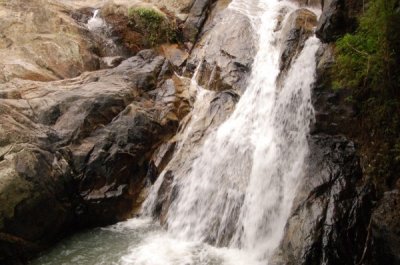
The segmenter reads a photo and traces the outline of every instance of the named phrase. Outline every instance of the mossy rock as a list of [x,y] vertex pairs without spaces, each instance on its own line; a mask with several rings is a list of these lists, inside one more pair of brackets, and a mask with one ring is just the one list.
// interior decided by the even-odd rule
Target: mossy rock
[[176,42],[176,32],[177,30],[176,23],[168,18],[166,15],[157,9],[152,7],[146,7],[141,6],[137,7],[133,7],[128,10],[129,23],[134,30],[141,33],[144,37],[143,41],[143,45],[148,47],[152,47],[162,43],[172,42]]

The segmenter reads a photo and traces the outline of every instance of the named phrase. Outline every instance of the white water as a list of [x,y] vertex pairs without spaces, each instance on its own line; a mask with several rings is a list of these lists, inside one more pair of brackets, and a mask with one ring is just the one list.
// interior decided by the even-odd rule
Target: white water
[[105,28],[106,26],[105,22],[104,21],[99,15],[99,11],[97,8],[94,12],[92,17],[88,20],[87,25],[89,30],[92,31],[101,30]]
[[[308,150],[306,137],[313,117],[310,90],[314,78],[315,64],[315,54],[320,44],[315,37],[308,40],[302,53],[291,67],[281,89],[277,89],[276,80],[279,73],[280,39],[281,31],[275,31],[278,15],[284,7],[292,12],[296,7],[290,3],[273,0],[266,1],[233,1],[229,8],[248,16],[259,31],[259,50],[254,62],[252,75],[247,89],[241,98],[232,116],[207,138],[199,156],[192,164],[190,174],[180,175],[176,171],[174,183],[178,191],[178,196],[173,202],[168,213],[167,225],[169,233],[182,240],[190,240],[241,249],[258,260],[267,260],[278,245],[282,237],[284,226],[288,217],[299,180],[302,178],[304,163]],[[151,204],[145,206],[151,208]]]
[[[178,189],[178,195],[170,207],[167,218],[167,232],[148,220],[134,219],[102,230],[102,239],[95,233],[76,236],[49,255],[41,258],[36,264],[74,264],[87,265],[91,264],[180,265],[211,265],[215,264],[238,265],[251,265],[266,264],[282,238],[284,227],[290,212],[297,186],[303,175],[304,163],[308,150],[306,137],[314,114],[311,104],[311,86],[314,80],[315,62],[315,54],[319,46],[318,40],[313,37],[307,41],[303,50],[289,70],[281,88],[276,86],[276,78],[279,73],[280,39],[281,31],[275,31],[279,12],[284,7],[292,12],[297,7],[284,1],[272,0],[233,0],[229,8],[250,18],[259,35],[259,50],[255,59],[249,84],[231,116],[221,126],[208,136],[195,160],[184,161],[191,170],[175,172],[174,184]],[[181,143],[190,136],[193,124],[203,116],[213,92],[207,92],[192,83],[194,89],[199,89],[191,120],[182,134]],[[163,180],[162,173],[145,204],[145,211],[151,212],[156,202],[157,192]],[[96,242],[95,248],[89,249],[87,242]],[[82,246],[87,253],[80,252],[77,246]],[[113,237],[120,237],[123,242],[116,241]],[[99,240],[104,240],[99,247],[97,244]],[[176,156],[180,155],[180,144]]]
[[[277,1],[268,1],[264,7],[254,6],[250,9],[247,4],[233,2],[233,8],[243,13],[247,12],[252,9],[259,10],[265,10],[259,20],[261,32],[259,37],[260,47],[254,62],[252,76],[249,86],[237,105],[236,109],[230,118],[214,133],[206,140],[199,158],[194,163],[189,176],[176,176],[176,183],[179,187],[179,198],[172,204],[168,217],[168,229],[179,237],[225,245],[237,228],[241,229],[237,223],[252,173],[252,168],[258,157],[255,154],[257,148],[264,148],[258,145],[274,148],[271,144],[273,127],[268,123],[272,113],[275,96],[275,81],[279,71],[278,65],[279,59],[279,47],[273,44],[278,37],[273,30],[276,24],[276,18],[280,7]],[[267,122],[269,128],[264,128]]]
[[122,52],[114,42],[111,35],[112,30],[111,26],[107,24],[103,18],[101,18],[99,9],[95,9],[93,12],[93,16],[89,19],[86,26],[91,31],[93,35],[102,46],[104,47],[103,56],[121,56]]

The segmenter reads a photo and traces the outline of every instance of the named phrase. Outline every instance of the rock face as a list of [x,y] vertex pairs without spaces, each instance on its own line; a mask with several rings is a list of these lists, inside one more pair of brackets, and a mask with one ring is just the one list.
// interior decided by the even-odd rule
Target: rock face
[[[158,166],[161,161],[155,157],[154,161],[159,173],[163,171],[157,193],[151,201],[155,203],[150,211],[153,216],[160,219],[161,224],[165,224],[170,204],[174,200],[177,190],[172,184],[175,176],[185,176],[191,169],[192,161],[196,158],[204,140],[209,133],[229,117],[244,90],[256,50],[254,36],[250,22],[245,16],[226,8],[226,3],[218,3],[205,24],[199,40],[193,49],[187,61],[185,75],[191,75],[196,72],[195,78],[197,83],[193,84],[200,94],[197,94],[192,113],[187,116],[180,125],[180,130],[176,136],[170,140],[167,146],[160,150],[161,154],[174,152],[174,156],[167,165]],[[194,69],[200,64],[198,71]],[[196,88],[199,84],[202,88]]]
[[282,27],[283,36],[282,41],[282,46],[280,65],[280,75],[278,78],[278,82],[283,77],[289,68],[291,64],[297,57],[302,50],[307,39],[314,34],[314,28],[317,23],[317,16],[312,12],[307,9],[299,9],[292,13],[291,13],[289,17],[285,23]]
[[364,185],[362,181],[362,172],[354,145],[345,138],[338,136],[315,135],[309,139],[310,153],[306,175],[301,184],[294,204],[292,212],[285,229],[285,235],[272,264],[359,264],[364,258],[364,247],[369,244],[368,238],[369,220],[371,212],[373,193],[371,187]]
[[332,44],[323,44],[318,51],[317,58],[316,80],[312,98],[315,111],[315,117],[316,121],[312,126],[311,131],[315,134],[322,133],[330,135],[344,134],[352,137],[357,130],[357,124],[354,107],[349,99],[351,95],[351,91],[348,89],[333,90],[332,86],[331,73],[331,69],[334,62],[334,48]]
[[354,30],[356,16],[362,5],[361,1],[323,1],[323,12],[317,27],[317,35],[325,42],[318,51],[316,84],[313,89],[312,99],[316,115],[316,119],[309,138],[310,153],[306,177],[301,184],[285,229],[285,234],[280,246],[274,255],[273,264],[400,264],[399,254],[399,194],[398,185],[382,194],[378,191],[384,188],[374,185],[373,176],[369,176],[360,145],[370,145],[359,138],[360,130],[353,106],[349,98],[352,92],[346,89],[334,90],[332,85],[331,68],[334,61],[334,41],[345,33]]
[[[14,1],[1,1],[0,6],[0,63],[1,67],[0,82],[4,83],[15,78],[20,78],[29,80],[46,81],[75,77],[86,71],[96,70],[103,66],[101,57],[122,55],[123,56],[130,56],[145,48],[149,48],[148,42],[140,30],[133,27],[128,18],[129,9],[133,6],[146,6],[150,8],[160,8],[164,10],[169,22],[176,26],[177,35],[184,41],[194,41],[208,14],[212,1],[191,0],[177,1],[154,1],[154,5],[140,1],[117,0],[113,3],[104,4],[104,2],[94,0],[80,1],[71,7],[66,7],[57,1],[41,0],[25,1],[18,0]],[[92,32],[87,29],[86,23],[93,14],[93,6],[99,7],[107,23],[113,27],[108,30],[106,38],[98,32]]]
[[281,243],[274,255],[272,264],[399,264],[398,249],[399,243],[398,228],[398,190],[388,191],[381,199],[371,178],[364,167],[365,163],[360,155],[360,146],[354,142],[361,140],[357,136],[360,130],[353,105],[349,99],[352,92],[346,89],[333,90],[331,71],[334,60],[334,41],[345,33],[354,30],[356,14],[360,9],[360,1],[322,1],[324,9],[317,28],[317,36],[327,43],[322,45],[317,54],[316,82],[312,91],[312,100],[316,115],[309,139],[310,153],[305,177],[300,185]]
[[0,200],[0,246],[0,260],[18,254],[22,257],[37,249],[44,247],[69,231],[81,227],[109,224],[124,219],[133,214],[142,201],[141,192],[145,186],[150,157],[158,145],[173,135],[177,129],[179,122],[189,111],[186,88],[180,79],[171,74],[169,63],[162,57],[151,51],[145,50],[113,69],[88,73],[74,79],[46,83],[18,80],[1,85],[0,112],[0,138]]
[[[246,79],[251,69],[256,50],[254,35],[249,19],[239,13],[235,14],[230,10],[226,10],[224,18],[215,15],[207,24],[215,25],[210,32],[203,34],[188,61],[187,70],[193,73],[196,66],[201,64],[197,74],[197,80],[200,85],[207,89],[221,91],[231,89],[237,91],[243,91],[246,84]],[[224,23],[220,23],[223,18]]]
[[0,1],[0,63],[1,67],[0,76],[0,82],[3,83],[15,77],[26,79],[43,81],[56,80],[62,78],[74,77],[85,71],[98,69],[99,63],[98,58],[94,51],[96,49],[96,45],[89,33],[84,27],[72,18],[72,14],[64,7],[53,1],[40,0],[26,1],[16,0],[18,1]]
[[201,30],[202,26],[205,21],[207,17],[207,13],[211,4],[214,1],[210,0],[194,0],[192,5],[188,16],[183,25],[183,35],[184,39],[190,42],[194,43],[195,39],[196,41],[197,36]]
[[317,29],[315,34],[324,42],[330,42],[334,41],[338,38],[343,35],[347,32],[355,30],[357,23],[357,16],[361,10],[363,6],[363,2],[358,0],[344,1],[346,0],[323,0],[322,2],[323,12],[319,20]]

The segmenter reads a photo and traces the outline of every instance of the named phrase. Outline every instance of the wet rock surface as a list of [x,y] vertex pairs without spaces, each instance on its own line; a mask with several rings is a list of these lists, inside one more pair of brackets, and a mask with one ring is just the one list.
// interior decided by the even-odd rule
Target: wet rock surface
[[347,89],[333,89],[331,74],[331,70],[334,63],[334,48],[332,44],[323,44],[318,51],[317,56],[316,83],[314,87],[312,100],[315,111],[315,116],[316,122],[312,125],[311,132],[314,134],[322,133],[332,135],[343,134],[348,136],[352,136],[356,133],[357,129],[356,113],[353,105],[351,102],[351,90]]
[[374,197],[373,188],[362,181],[362,172],[354,144],[342,136],[314,135],[309,138],[310,152],[308,160],[308,167],[304,178],[301,183],[292,209],[292,213],[286,225],[285,235],[277,252],[274,257],[272,264],[361,264],[365,255],[364,251],[369,242],[368,236],[369,232],[369,221]]
[[323,11],[318,23],[316,31],[316,35],[324,42],[330,42],[334,41],[347,32],[354,31],[357,25],[357,16],[362,9],[363,5],[363,2],[358,0],[345,1],[343,0],[323,0],[322,3]]
[[[192,163],[197,157],[206,137],[216,128],[227,119],[234,109],[246,87],[247,78],[251,71],[251,67],[256,51],[254,35],[250,21],[240,13],[236,13],[232,16],[232,10],[226,9],[227,3],[218,2],[205,23],[199,39],[187,60],[186,67],[184,74],[189,76],[195,74],[196,84],[202,87],[200,91],[192,93],[194,98],[193,111],[181,122],[179,131],[176,136],[169,141],[168,145],[169,151],[175,154],[166,166],[158,167],[158,172],[165,172],[160,176],[162,180],[156,198],[156,202],[151,214],[160,220],[161,224],[165,226],[169,208],[179,191],[179,187],[173,185],[175,176],[184,176],[190,172]],[[157,165],[157,154],[152,161]],[[194,68],[200,64],[198,71]],[[159,151],[164,154],[163,150]]]
[[[196,116],[190,114],[182,121],[180,129],[176,136],[169,141],[167,145],[156,153],[152,160],[159,172],[164,174],[159,176],[161,179],[160,185],[155,200],[154,207],[149,214],[160,220],[161,224],[165,226],[170,205],[176,197],[180,187],[173,185],[175,176],[184,176],[190,173],[193,162],[198,156],[205,139],[211,132],[225,121],[233,111],[239,99],[239,95],[229,91],[225,91],[220,93],[208,92],[202,100],[207,103],[200,106],[193,106],[196,108]],[[167,165],[160,163],[158,156],[164,158],[169,156],[173,152],[173,156],[168,161]]]
[[309,166],[305,179],[301,184],[293,206],[291,215],[285,229],[285,235],[278,250],[275,254],[273,264],[400,264],[398,253],[399,240],[398,223],[398,202],[399,196],[397,188],[381,194],[377,191],[383,188],[375,185],[366,168],[368,166],[363,155],[362,145],[369,145],[374,143],[365,142],[360,136],[360,128],[351,98],[352,92],[347,89],[333,90],[331,69],[334,62],[334,41],[345,33],[354,30],[356,16],[362,5],[361,1],[322,1],[323,13],[318,23],[316,35],[325,43],[320,48],[317,55],[316,81],[312,92],[312,99],[316,115],[309,140],[310,149]]
[[317,23],[317,16],[313,12],[306,9],[299,9],[292,13],[291,13],[289,17],[285,23],[282,27],[283,35],[281,48],[282,46],[283,48],[281,52],[280,68],[281,72],[278,78],[278,83],[284,77],[289,68],[291,64],[297,57],[302,50],[307,39],[314,34],[314,28]]
[[326,43],[321,46],[317,53],[316,79],[312,92],[312,101],[315,111],[315,121],[312,125],[309,140],[310,153],[307,161],[308,165],[305,176],[299,187],[285,231],[283,239],[273,258],[272,264],[398,264],[397,246],[399,241],[396,225],[397,207],[397,191],[388,192],[380,199],[370,176],[366,173],[360,152],[360,146],[354,142],[361,140],[357,137],[359,128],[354,107],[350,99],[351,93],[348,89],[334,90],[332,83],[332,67],[334,63],[334,45],[330,43],[345,33],[354,29],[355,17],[359,9],[360,1],[322,1],[323,11],[317,26],[317,36]]

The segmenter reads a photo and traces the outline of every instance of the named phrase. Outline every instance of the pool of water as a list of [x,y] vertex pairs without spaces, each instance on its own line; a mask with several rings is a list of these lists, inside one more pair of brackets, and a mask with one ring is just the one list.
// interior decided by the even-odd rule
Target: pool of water
[[251,253],[236,249],[218,248],[203,243],[195,242],[190,242],[173,237],[166,231],[149,219],[133,219],[105,228],[97,228],[76,234],[54,246],[49,252],[44,253],[37,259],[30,263],[30,265],[126,265],[130,264],[135,265],[239,265],[260,264],[253,257]]

